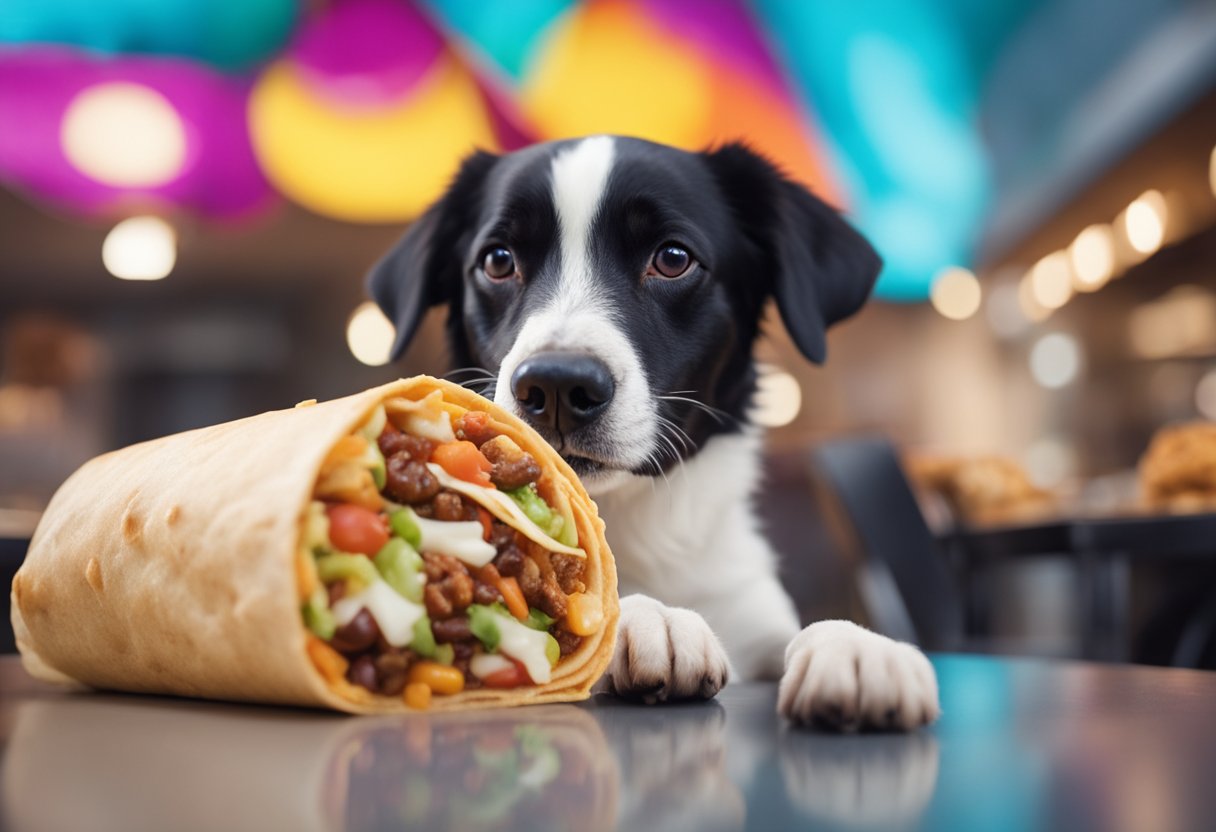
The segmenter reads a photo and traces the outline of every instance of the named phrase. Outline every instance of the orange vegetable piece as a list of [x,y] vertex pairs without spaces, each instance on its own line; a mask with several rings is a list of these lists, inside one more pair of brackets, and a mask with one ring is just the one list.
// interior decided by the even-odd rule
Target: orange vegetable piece
[[518,582],[514,577],[500,577],[497,586],[509,611],[519,620],[527,620],[529,613],[529,608]]
[[345,658],[330,646],[315,636],[310,636],[307,645],[307,650],[314,665],[322,676],[330,683],[335,683],[344,680],[349,664]]
[[493,532],[492,523],[492,515],[484,508],[478,505],[478,518],[483,527],[483,539],[489,541]]
[[598,597],[583,593],[574,593],[568,597],[567,610],[567,629],[576,635],[583,636],[589,636],[598,631],[602,625],[604,616],[601,601]]
[[404,692],[404,700],[407,706],[416,710],[425,710],[430,707],[432,699],[432,690],[427,684],[420,682],[415,682],[406,685]]
[[313,593],[317,585],[317,578],[315,564],[311,555],[304,551],[298,551],[296,561],[296,571],[298,594],[300,601],[307,600]]
[[367,439],[360,435],[347,435],[337,441],[326,458],[325,465],[330,466],[338,464],[344,461],[358,459],[366,453],[368,445]]
[[416,664],[411,668],[408,678],[410,684],[422,684],[426,686],[434,693],[445,695],[449,695],[461,692],[464,687],[464,674],[457,668],[429,661],[423,661]]
[[493,466],[472,442],[465,440],[440,444],[432,454],[431,461],[437,464],[453,477],[485,487],[492,487],[489,474]]

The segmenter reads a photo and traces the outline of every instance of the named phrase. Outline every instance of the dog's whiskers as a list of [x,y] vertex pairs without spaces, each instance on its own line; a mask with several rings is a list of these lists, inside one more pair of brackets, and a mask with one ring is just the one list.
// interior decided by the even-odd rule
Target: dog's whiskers
[[657,415],[661,428],[665,426],[671,430],[676,439],[680,441],[685,450],[691,452],[697,449],[697,445],[686,432],[679,425],[663,416]]
[[[453,381],[462,387],[472,390],[478,394],[484,396],[497,384],[497,376],[487,369],[475,366],[455,369],[445,374],[444,378]],[[462,380],[457,379],[462,375],[470,376]]]
[[721,424],[728,422],[738,422],[738,420],[730,414],[718,408],[713,407],[705,403],[695,399],[677,395],[669,394],[657,396],[657,398],[662,401],[684,403],[704,412]]

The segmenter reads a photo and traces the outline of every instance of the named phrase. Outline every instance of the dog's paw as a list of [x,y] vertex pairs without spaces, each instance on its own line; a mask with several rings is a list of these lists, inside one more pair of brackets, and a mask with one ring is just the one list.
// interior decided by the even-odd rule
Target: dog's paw
[[647,596],[633,595],[621,600],[617,642],[614,655],[599,689],[622,697],[640,700],[649,704],[675,700],[713,698],[728,680],[730,671],[726,652],[704,619],[692,610],[669,607]]
[[786,651],[785,671],[779,687],[778,712],[795,723],[841,730],[909,730],[933,722],[940,713],[937,683],[933,668],[923,653],[914,646],[892,640],[846,621],[823,621],[806,627],[791,642]]

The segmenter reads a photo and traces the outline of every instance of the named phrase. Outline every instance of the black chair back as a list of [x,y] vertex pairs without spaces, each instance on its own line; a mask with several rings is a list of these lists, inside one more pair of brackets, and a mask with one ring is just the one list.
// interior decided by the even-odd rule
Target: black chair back
[[863,560],[862,593],[871,608],[874,627],[893,637],[914,641],[926,649],[958,649],[964,638],[963,605],[960,593],[935,537],[926,522],[892,444],[882,437],[863,437],[832,441],[819,446],[811,453],[814,470],[844,516]]

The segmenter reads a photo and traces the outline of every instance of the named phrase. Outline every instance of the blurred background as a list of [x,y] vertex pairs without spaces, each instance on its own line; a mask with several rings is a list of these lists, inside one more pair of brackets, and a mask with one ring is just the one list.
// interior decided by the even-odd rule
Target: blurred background
[[89,456],[146,438],[361,389],[398,375],[449,370],[437,310],[401,363],[386,363],[392,327],[364,298],[363,273],[441,191],[461,158],[475,147],[505,152],[530,142],[609,131],[695,148],[743,138],[845,212],[875,243],[886,263],[873,303],[832,334],[832,360],[821,369],[801,361],[774,315],[759,354],[766,367],[756,417],[771,428],[760,509],[782,556],[783,572],[806,618],[851,615],[928,646],[1210,666],[1216,664],[1216,447],[1216,247],[1216,2],[1201,0],[891,0],[502,0],[5,0],[0,6],[0,563],[10,579],[40,512],[58,484]]

